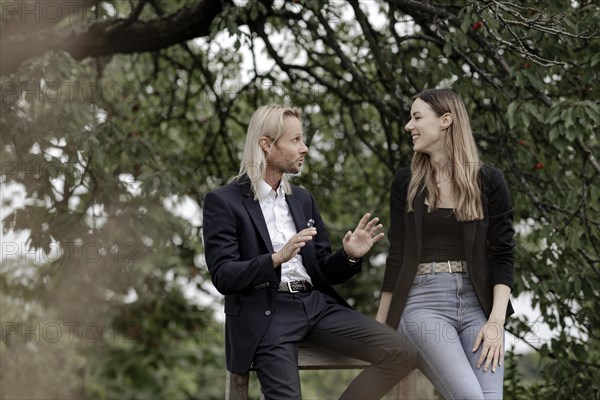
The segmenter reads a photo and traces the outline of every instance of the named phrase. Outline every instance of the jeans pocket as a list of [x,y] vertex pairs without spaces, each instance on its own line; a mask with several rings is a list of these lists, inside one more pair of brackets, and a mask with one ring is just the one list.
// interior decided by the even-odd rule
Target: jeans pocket
[[422,285],[426,283],[431,275],[432,274],[424,274],[420,275],[416,275],[414,279],[413,280],[412,287],[417,287]]

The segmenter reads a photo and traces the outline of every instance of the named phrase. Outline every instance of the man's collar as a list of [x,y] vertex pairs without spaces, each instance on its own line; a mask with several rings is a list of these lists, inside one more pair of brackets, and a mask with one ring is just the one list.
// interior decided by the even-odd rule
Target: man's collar
[[[259,198],[260,199],[267,199],[273,189],[270,185],[263,180],[262,179],[258,182]],[[285,197],[285,193],[284,189],[283,180],[281,180],[276,192],[278,196],[283,196],[284,199]]]

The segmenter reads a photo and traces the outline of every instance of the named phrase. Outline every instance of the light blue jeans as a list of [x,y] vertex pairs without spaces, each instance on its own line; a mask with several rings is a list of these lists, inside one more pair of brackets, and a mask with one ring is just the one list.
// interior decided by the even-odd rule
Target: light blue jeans
[[471,350],[477,335],[487,319],[477,298],[469,275],[464,273],[432,273],[415,276],[399,326],[418,351],[417,366],[427,377],[445,399],[502,399],[504,369],[499,365],[494,373],[490,367],[486,373],[483,369],[484,365],[477,369],[477,362],[481,354],[482,345],[474,354]]

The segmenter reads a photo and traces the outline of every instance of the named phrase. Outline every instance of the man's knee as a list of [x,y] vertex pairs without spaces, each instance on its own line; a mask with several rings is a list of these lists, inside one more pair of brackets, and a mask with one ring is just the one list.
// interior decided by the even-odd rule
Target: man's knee
[[388,351],[387,362],[392,363],[398,365],[402,364],[403,365],[415,365],[417,358],[417,352],[414,346],[402,335],[394,331],[394,340],[390,347],[386,350]]
[[397,363],[404,364],[415,365],[417,358],[417,353],[415,349],[411,346],[409,346],[404,343],[402,347],[399,348],[397,357],[394,358]]

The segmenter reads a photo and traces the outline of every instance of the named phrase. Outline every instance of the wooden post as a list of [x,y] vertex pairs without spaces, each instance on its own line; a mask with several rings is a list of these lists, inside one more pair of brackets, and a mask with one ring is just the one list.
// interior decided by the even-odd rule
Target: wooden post
[[414,370],[411,372],[394,387],[393,392],[393,399],[401,400],[413,400],[417,399],[417,382],[418,370]]
[[248,395],[249,375],[238,375],[227,371],[225,400],[248,400]]

